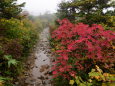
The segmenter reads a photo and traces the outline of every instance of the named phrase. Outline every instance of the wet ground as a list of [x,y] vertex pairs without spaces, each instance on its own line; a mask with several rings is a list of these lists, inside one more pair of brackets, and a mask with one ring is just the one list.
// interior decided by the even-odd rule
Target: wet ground
[[15,84],[18,84],[15,86],[52,86],[52,82],[51,69],[51,65],[53,58],[53,53],[52,55],[50,48],[51,50],[50,46],[48,38],[49,38],[49,28],[45,28],[41,34],[40,35],[40,39],[35,49],[35,52],[33,53],[32,54],[29,58],[26,64],[25,65],[26,71],[18,78],[19,80],[19,82],[15,82]]

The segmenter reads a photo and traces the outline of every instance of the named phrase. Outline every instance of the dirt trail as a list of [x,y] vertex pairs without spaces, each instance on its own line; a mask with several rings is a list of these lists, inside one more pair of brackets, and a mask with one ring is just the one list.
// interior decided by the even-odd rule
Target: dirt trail
[[28,61],[26,65],[25,64],[25,68],[26,66],[28,71],[24,72],[24,75],[19,77],[20,81],[19,79],[20,82],[16,82],[17,86],[52,86],[51,82],[52,77],[50,73],[52,72],[50,72],[51,70],[51,61],[53,56],[52,55],[50,51],[49,40],[48,41],[49,35],[49,28],[45,28],[41,34],[40,35],[40,39],[37,45],[34,53],[30,56]]

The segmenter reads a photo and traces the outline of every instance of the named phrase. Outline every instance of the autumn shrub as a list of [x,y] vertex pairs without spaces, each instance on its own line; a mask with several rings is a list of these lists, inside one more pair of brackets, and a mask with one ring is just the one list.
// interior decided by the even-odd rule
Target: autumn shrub
[[[59,78],[63,80],[68,81],[74,78],[74,80],[76,76],[80,76],[83,81],[87,81],[89,77],[88,73],[94,68],[95,68],[95,65],[98,65],[103,71],[104,72],[111,73],[115,73],[114,69],[115,61],[115,51],[114,53],[115,47],[115,33],[109,30],[105,30],[101,25],[94,24],[91,26],[82,23],[74,24],[70,23],[67,19],[63,19],[62,21],[59,21],[60,25],[58,29],[55,30],[52,34],[52,40],[51,45],[55,47],[55,52],[57,55],[56,61],[54,63],[53,67],[52,67],[54,79],[58,81],[59,81]],[[57,85],[60,86],[69,86],[64,84],[62,85]]]
[[[0,21],[0,77],[6,78],[10,78],[10,80],[5,80],[6,84],[10,83],[10,81],[14,80],[13,78],[17,76],[22,70],[23,62],[28,56],[30,51],[37,41],[39,33],[38,33],[41,28],[38,27],[39,25],[36,26],[36,24],[28,19],[27,18],[20,20],[13,18],[9,19],[5,19],[1,18]],[[8,65],[10,64],[11,66]]]
[[6,44],[5,48],[4,52],[5,51],[4,53],[7,55],[12,55],[15,59],[19,59],[21,57],[22,53],[23,47],[20,43],[19,40],[15,40],[17,39],[13,40],[12,40],[8,42],[10,43]]
[[13,18],[8,20],[6,19],[0,19],[0,28],[1,28],[5,31],[0,34],[4,34],[1,36],[5,36],[4,37],[9,39],[10,40],[18,40],[19,44],[22,45],[24,50],[22,51],[26,53],[25,54],[28,52],[30,51],[28,51],[31,46],[32,48],[32,46],[35,42],[36,39],[38,35],[37,36],[38,27],[37,29],[33,22],[29,21],[31,20],[25,19],[21,20],[21,21],[17,19],[13,19]]
[[[4,46],[7,53],[8,54],[10,54],[12,55],[13,55],[15,53],[17,54],[17,55],[18,56],[14,55],[14,58],[15,57],[21,56],[23,54],[29,51],[29,50],[35,43],[38,36],[37,30],[38,32],[39,28],[35,28],[37,27],[33,24],[35,23],[30,21],[31,20],[26,19],[20,20],[12,18],[13,19],[0,19],[0,28],[2,31],[1,33],[0,31],[0,35],[1,43],[5,45],[2,46]],[[13,53],[13,54],[12,54],[11,54],[11,52]],[[23,52],[22,54],[20,53]],[[10,53],[8,53],[9,51]],[[19,56],[18,54],[19,54],[20,54]],[[15,50],[16,49],[18,50]]]

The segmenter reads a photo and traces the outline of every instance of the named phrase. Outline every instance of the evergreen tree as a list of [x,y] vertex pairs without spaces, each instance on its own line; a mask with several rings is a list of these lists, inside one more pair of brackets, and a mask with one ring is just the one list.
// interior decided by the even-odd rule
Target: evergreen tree
[[4,18],[9,19],[13,17],[16,18],[18,18],[19,14],[22,12],[22,8],[24,5],[24,3],[23,3],[19,5],[15,2],[17,2],[17,0],[0,0],[0,18]]
[[[100,23],[108,24],[113,25],[107,22],[110,17],[111,16],[107,14],[115,12],[113,11],[115,10],[111,11],[107,10],[107,9],[111,7],[111,8],[115,9],[114,6],[115,8],[115,1],[109,0],[68,0],[70,1],[63,2],[59,4],[58,14],[59,18],[64,19],[62,18],[67,18],[71,21],[75,22],[75,20],[80,21],[78,22],[83,22],[88,24],[99,23]],[[105,12],[104,12],[105,10],[107,11]],[[62,15],[63,13],[64,15],[64,16]]]

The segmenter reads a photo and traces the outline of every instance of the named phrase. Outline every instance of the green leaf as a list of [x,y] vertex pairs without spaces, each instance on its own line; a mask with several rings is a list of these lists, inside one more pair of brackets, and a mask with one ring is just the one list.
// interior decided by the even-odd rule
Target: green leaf
[[114,81],[115,81],[115,77],[110,77],[107,79]]
[[16,66],[18,63],[19,62],[14,59],[10,59],[8,62],[8,67],[10,67],[12,65]]
[[12,66],[10,65],[16,66],[18,63],[18,61],[14,59],[13,60],[11,55],[4,55],[4,58],[9,61],[6,63],[8,63],[8,67]]
[[8,60],[12,59],[12,56],[10,55],[4,55],[4,57],[7,61]]
[[90,78],[91,77],[98,76],[102,75],[98,72],[93,72],[89,73]]
[[82,83],[81,82],[79,86],[86,86],[86,85]]
[[70,80],[69,84],[72,85],[76,82],[74,80]]
[[0,80],[1,81],[12,80],[11,78],[3,77],[1,75]]
[[78,84],[80,84],[81,83],[78,77],[75,77],[76,80],[74,81]]

